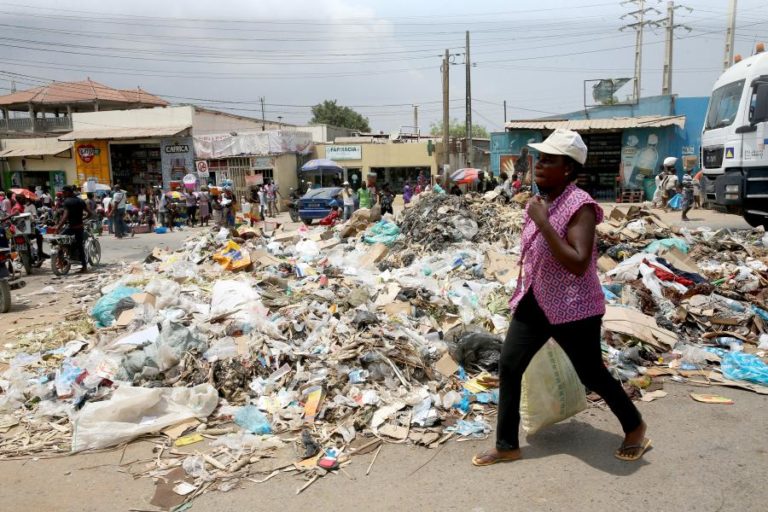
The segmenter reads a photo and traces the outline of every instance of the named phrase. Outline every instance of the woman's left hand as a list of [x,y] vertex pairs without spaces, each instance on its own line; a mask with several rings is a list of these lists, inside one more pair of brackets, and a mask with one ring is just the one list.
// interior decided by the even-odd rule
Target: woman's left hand
[[544,199],[540,196],[533,196],[528,203],[528,215],[535,224],[540,227],[548,222],[548,207]]

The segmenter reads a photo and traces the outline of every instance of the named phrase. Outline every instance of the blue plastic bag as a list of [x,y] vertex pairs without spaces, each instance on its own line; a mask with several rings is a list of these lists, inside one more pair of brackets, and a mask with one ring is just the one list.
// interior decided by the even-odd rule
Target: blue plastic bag
[[142,292],[142,290],[130,287],[120,286],[108,294],[101,297],[94,305],[90,314],[96,321],[96,325],[101,328],[111,326],[115,319],[114,314],[114,310],[118,302],[124,298]]
[[724,376],[731,380],[740,380],[757,384],[768,386],[768,366],[760,358],[753,354],[749,354],[742,352],[731,352],[715,348],[707,348],[707,350],[718,355],[721,359],[721,369]]
[[266,416],[256,407],[251,405],[247,405],[238,410],[234,417],[235,423],[244,429],[254,434],[261,435],[271,434],[272,432],[270,423]]
[[682,238],[665,238],[667,239],[656,240],[650,243],[643,251],[647,253],[657,254],[661,248],[676,248],[687,255],[689,248],[688,244]]
[[675,210],[679,210],[682,209],[683,196],[682,195],[678,193],[668,201],[667,206]]

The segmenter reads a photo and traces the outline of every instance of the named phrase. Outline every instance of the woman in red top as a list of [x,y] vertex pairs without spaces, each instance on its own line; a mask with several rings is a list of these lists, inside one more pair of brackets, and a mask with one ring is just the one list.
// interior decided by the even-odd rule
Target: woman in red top
[[333,204],[331,212],[327,216],[320,220],[319,224],[326,226],[334,226],[340,218],[339,208],[338,204]]

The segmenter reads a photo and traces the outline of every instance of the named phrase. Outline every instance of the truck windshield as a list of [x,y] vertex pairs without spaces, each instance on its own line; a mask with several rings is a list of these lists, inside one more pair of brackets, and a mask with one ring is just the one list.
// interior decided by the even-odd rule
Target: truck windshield
[[707,115],[705,129],[715,129],[731,125],[734,121],[740,101],[745,81],[739,80],[716,89],[712,94]]

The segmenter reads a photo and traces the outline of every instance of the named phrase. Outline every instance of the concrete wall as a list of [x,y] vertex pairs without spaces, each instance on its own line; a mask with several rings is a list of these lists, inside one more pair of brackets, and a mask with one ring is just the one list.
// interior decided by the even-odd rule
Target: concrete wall
[[323,124],[316,125],[298,126],[296,130],[311,133],[313,142],[318,143],[334,143],[337,137],[349,137],[354,135],[355,130]]
[[[262,127],[261,120],[219,112],[195,109],[192,125],[193,125],[193,135],[213,134],[244,130],[252,131],[256,130],[261,131]],[[264,125],[266,130],[277,130],[281,129],[281,124],[269,121],[265,121]]]
[[161,127],[192,126],[194,117],[194,106],[179,106],[177,107],[162,107],[147,109],[141,109],[114,111],[106,111],[82,113],[76,113],[72,114],[73,130],[91,130],[119,128],[144,128]]
[[298,155],[291,153],[282,155],[275,157],[275,166],[274,170],[275,182],[283,199],[289,199],[290,188],[297,188],[298,184],[298,176],[297,172],[298,166]]

